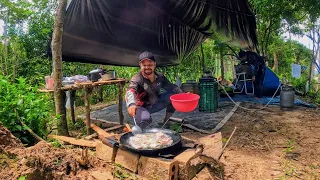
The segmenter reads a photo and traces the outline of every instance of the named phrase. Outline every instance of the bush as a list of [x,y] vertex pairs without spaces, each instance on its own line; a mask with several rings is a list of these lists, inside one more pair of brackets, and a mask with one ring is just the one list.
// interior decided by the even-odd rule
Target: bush
[[49,110],[51,101],[43,94],[37,93],[37,87],[33,87],[27,84],[26,83],[26,79],[20,77],[15,80],[15,82],[10,82],[10,77],[5,77],[0,74],[0,121],[15,135],[19,138],[25,143],[32,143],[33,141],[30,135],[26,132],[26,128],[22,126],[21,120],[23,122],[39,136],[44,137],[47,135],[47,124],[49,121],[50,114]]

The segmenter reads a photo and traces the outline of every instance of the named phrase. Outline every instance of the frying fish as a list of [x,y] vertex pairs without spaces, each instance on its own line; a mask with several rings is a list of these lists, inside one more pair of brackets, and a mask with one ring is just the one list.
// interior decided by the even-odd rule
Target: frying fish
[[172,138],[168,135],[162,132],[157,132],[155,133],[148,133],[138,134],[129,138],[128,141],[128,142],[133,148],[138,149],[157,149],[165,147],[170,146],[173,142]]

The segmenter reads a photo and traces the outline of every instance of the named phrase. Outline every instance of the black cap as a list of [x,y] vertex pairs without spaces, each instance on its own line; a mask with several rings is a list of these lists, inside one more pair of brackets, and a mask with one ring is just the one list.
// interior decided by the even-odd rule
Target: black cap
[[139,62],[140,62],[145,59],[147,59],[151,60],[155,62],[155,60],[154,55],[150,52],[144,51],[146,52],[142,52],[144,53],[140,54],[139,58]]

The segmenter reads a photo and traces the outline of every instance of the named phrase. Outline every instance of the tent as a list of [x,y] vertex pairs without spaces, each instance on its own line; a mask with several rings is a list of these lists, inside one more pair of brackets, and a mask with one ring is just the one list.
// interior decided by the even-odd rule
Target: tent
[[144,51],[150,51],[155,54],[158,66],[165,66],[178,64],[180,60],[185,58],[197,48],[205,39],[210,38],[246,49],[255,49],[257,44],[255,17],[247,0],[72,0],[67,8],[64,26],[62,52],[64,61],[104,64],[126,66],[138,66],[137,56]]
[[[263,82],[262,87],[262,95],[264,96],[268,96],[279,95],[280,93],[280,89],[278,89],[281,83],[279,78],[278,77],[269,67],[265,67],[265,73]],[[253,92],[252,88],[252,84],[251,82],[247,82],[247,91],[249,92]],[[242,87],[244,85],[243,82],[239,82],[239,87]],[[243,91],[242,94],[245,94],[245,91]],[[254,67],[251,68],[254,69]],[[276,92],[277,90],[277,94]]]

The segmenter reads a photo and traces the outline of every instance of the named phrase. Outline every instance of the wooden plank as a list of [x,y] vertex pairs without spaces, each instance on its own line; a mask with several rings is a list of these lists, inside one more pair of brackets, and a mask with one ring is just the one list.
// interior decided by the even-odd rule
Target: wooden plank
[[125,168],[135,173],[137,172],[139,163],[139,158],[140,158],[139,154],[133,153],[129,151],[119,148],[117,152],[116,158],[115,159],[115,163],[118,164],[119,164]]
[[160,180],[177,180],[178,178],[178,174],[179,164],[177,160],[173,160],[158,158],[153,158],[149,157],[141,156],[139,160],[138,175],[139,175],[147,179]]
[[[116,126],[104,129],[102,130],[106,132],[107,132],[119,129],[125,126],[121,125],[116,125]],[[98,134],[96,133],[94,133],[88,136],[84,137],[84,139],[88,140],[98,137]],[[112,132],[111,135],[113,135]]]
[[103,136],[104,138],[112,136],[112,134],[110,134],[105,131],[99,127],[92,123],[91,122],[90,126],[99,136]]
[[90,141],[81,139],[77,139],[70,137],[62,136],[52,135],[48,135],[49,138],[52,138],[57,139],[62,141],[67,142],[71,144],[76,145],[88,147],[96,147],[97,143],[93,141]]
[[212,131],[212,133],[214,133],[218,131],[232,116],[235,112],[239,106],[241,102],[236,102],[236,104],[233,108],[228,114]]
[[61,90],[63,91],[76,90],[81,89],[90,88],[98,86],[108,85],[120,83],[124,83],[128,82],[128,80],[119,78],[116,80],[101,81],[95,82],[88,82],[78,83],[71,85],[62,87]]

